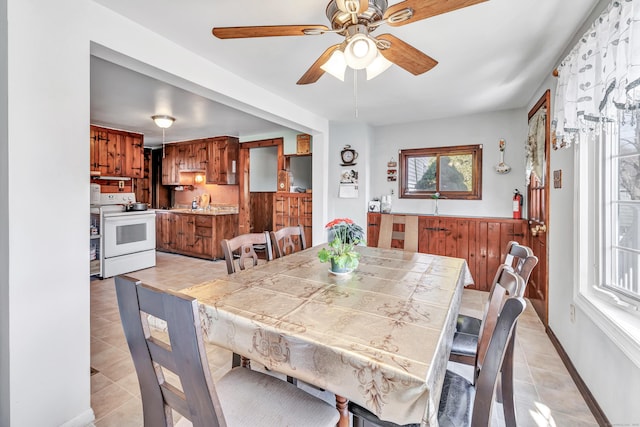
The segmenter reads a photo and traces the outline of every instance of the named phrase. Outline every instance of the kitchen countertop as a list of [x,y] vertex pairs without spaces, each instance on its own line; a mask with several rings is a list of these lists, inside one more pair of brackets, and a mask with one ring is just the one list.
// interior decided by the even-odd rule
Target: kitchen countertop
[[209,210],[201,208],[195,210],[188,208],[180,208],[162,209],[156,210],[159,212],[184,213],[188,214],[201,215],[209,215],[213,216],[222,215],[238,214],[238,208],[230,206],[225,206],[223,207],[211,207]]

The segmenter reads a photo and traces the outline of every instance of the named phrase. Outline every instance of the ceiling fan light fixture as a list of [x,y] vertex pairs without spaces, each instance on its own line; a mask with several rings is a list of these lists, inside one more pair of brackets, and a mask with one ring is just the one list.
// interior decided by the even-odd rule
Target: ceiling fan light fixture
[[155,124],[159,127],[163,129],[170,128],[176,119],[173,117],[166,115],[153,115],[151,117]]
[[344,53],[346,62],[348,66],[354,69],[363,69],[370,65],[372,61],[376,58],[378,51],[374,41],[365,34],[358,33],[352,36],[348,41]]
[[329,59],[320,68],[326,72],[332,75],[342,81],[344,81],[344,78],[347,65],[344,54],[341,50],[337,49],[332,53]]
[[389,68],[393,63],[385,58],[379,51],[377,55],[370,65],[366,67],[367,80],[371,80],[379,75]]

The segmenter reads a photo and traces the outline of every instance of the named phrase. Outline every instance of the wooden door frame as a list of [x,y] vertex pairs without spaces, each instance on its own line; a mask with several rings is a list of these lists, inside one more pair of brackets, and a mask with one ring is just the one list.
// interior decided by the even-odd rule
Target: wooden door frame
[[[531,109],[528,114],[528,123],[538,110],[543,107],[546,107],[545,118],[545,158],[544,185],[545,189],[543,201],[544,205],[543,209],[545,217],[544,219],[547,230],[544,234],[545,236],[545,258],[540,260],[536,268],[545,270],[541,273],[545,279],[542,285],[545,298],[541,305],[536,299],[530,299],[546,330],[548,327],[549,299],[549,271],[548,267],[549,253],[549,240],[548,236],[550,216],[550,157],[551,135],[550,129],[551,121],[551,114],[550,91],[548,88],[545,92]],[[527,196],[529,196],[529,186],[527,186]],[[529,225],[533,220],[529,217]],[[527,211],[529,215],[530,210],[528,205]],[[526,202],[530,203],[531,199]]]
[[270,147],[277,146],[277,166],[278,170],[284,169],[285,163],[283,145],[283,137],[268,139],[239,143],[238,165],[239,175],[238,179],[239,191],[239,202],[238,235],[249,233],[251,216],[250,207],[250,182],[249,178],[250,168],[250,149],[255,148]]

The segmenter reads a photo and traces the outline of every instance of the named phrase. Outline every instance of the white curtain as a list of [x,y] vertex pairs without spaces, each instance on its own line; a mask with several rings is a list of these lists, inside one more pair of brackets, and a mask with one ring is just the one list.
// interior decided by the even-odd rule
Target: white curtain
[[528,136],[526,146],[526,161],[525,170],[527,187],[530,183],[531,174],[534,174],[540,183],[544,186],[544,168],[546,163],[545,156],[545,150],[546,128],[545,124],[546,108],[541,108],[529,119],[529,125]]
[[559,79],[556,94],[552,129],[555,133],[554,148],[565,147],[578,142],[579,133],[598,132],[600,123],[610,120],[616,120],[618,108],[632,110],[640,108],[640,41],[640,0],[613,0],[558,67]]

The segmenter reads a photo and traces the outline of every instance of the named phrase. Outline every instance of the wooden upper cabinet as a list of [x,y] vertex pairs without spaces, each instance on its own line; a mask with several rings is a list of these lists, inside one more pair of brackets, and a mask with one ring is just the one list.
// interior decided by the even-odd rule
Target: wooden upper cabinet
[[96,175],[100,173],[99,158],[100,131],[92,126],[90,128],[90,171]]
[[177,152],[177,146],[173,144],[168,144],[163,147],[162,168],[162,177],[161,181],[163,185],[179,185],[179,174]]
[[144,178],[144,158],[143,135],[129,133],[124,136],[124,155],[122,163],[123,165],[123,175],[134,178]]
[[143,177],[144,156],[143,139],[143,135],[133,133],[94,126],[90,126],[90,171],[103,176],[109,176],[139,178]]
[[237,138],[231,137],[217,137],[211,139],[208,145],[208,163],[206,173],[206,180],[208,184],[237,184],[237,163],[239,152],[239,142]]
[[208,143],[204,140],[200,140],[197,142],[190,142],[177,144],[178,168],[182,171],[205,171],[208,163],[208,156],[207,149]]
[[205,142],[193,143],[190,155],[192,168],[195,170],[202,170],[206,171],[208,166],[208,147],[209,143]]
[[163,151],[164,155],[162,161],[162,185],[180,185],[180,171],[186,172],[205,171],[207,184],[237,184],[235,172],[239,149],[239,143],[237,138],[224,136],[177,143],[166,144]]

